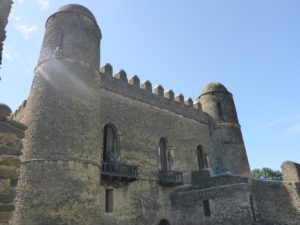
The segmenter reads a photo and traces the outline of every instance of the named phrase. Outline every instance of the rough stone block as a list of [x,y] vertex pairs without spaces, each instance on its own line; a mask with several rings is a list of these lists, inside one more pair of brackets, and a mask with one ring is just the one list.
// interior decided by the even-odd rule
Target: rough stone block
[[175,97],[175,101],[180,103],[184,104],[184,96],[181,94],[177,94]]
[[116,75],[115,73],[115,77],[121,81],[125,83],[129,82],[128,81],[126,72],[124,70],[120,70]]
[[141,89],[143,89],[149,92],[152,92],[152,86],[151,82],[147,80],[148,81],[144,81],[141,85]]
[[106,76],[111,78],[113,73],[113,69],[111,65],[111,64],[108,63],[106,64],[105,65],[101,67],[100,71]]
[[166,91],[164,95],[164,96],[172,101],[174,101],[174,92],[170,89]]
[[164,88],[160,85],[159,85],[155,87],[154,90],[154,94],[161,96],[164,96]]
[[285,161],[281,166],[283,178],[284,181],[300,181],[300,164],[290,161]]
[[0,165],[12,165],[19,168],[20,166],[20,160],[18,156],[8,155],[0,155]]
[[133,76],[129,81],[129,85],[130,84],[136,87],[140,87],[140,80],[138,76],[137,75]]
[[11,178],[15,178],[17,175],[17,167],[13,166],[0,165],[0,178],[8,179]]

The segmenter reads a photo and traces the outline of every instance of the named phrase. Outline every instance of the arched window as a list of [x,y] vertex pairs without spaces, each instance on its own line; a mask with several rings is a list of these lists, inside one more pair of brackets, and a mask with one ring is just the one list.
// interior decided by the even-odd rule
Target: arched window
[[114,127],[111,125],[105,125],[104,129],[103,138],[103,161],[108,161],[108,157],[109,153],[110,152],[114,154],[115,154],[116,150],[116,146],[117,134],[115,127]]
[[165,138],[161,138],[159,142],[160,162],[160,166],[162,171],[167,171],[168,169],[168,163],[167,146],[167,139]]
[[160,225],[170,225],[170,222],[168,220],[164,219],[160,221],[159,224]]
[[203,148],[200,144],[197,148],[197,155],[199,170],[201,170],[207,168],[208,168],[208,158],[204,150],[203,149]]

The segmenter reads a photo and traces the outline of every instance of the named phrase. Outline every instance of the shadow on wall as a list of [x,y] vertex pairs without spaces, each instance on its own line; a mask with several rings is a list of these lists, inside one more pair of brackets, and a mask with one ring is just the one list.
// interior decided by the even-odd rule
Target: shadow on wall
[[[257,220],[257,224],[262,225],[296,225],[300,224],[300,184],[299,179],[295,181],[288,181],[284,179],[284,182],[275,181],[271,181],[251,180],[250,183],[253,195],[253,204]],[[287,172],[282,165],[283,175]],[[285,178],[290,176],[284,176]]]

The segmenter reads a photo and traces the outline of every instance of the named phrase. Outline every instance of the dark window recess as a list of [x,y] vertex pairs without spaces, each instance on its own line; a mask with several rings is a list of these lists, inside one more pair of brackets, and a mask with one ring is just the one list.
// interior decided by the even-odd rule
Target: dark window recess
[[116,140],[117,136],[115,131],[113,127],[109,125],[107,125],[104,127],[103,144],[103,161],[105,161],[106,162],[110,160],[108,159],[109,153],[115,156],[116,142]]
[[170,222],[168,220],[164,219],[160,221],[159,225],[170,225]]
[[162,171],[166,171],[168,170],[167,153],[167,142],[165,138],[161,138],[159,142],[160,153],[161,169]]
[[114,201],[114,197],[113,190],[111,189],[106,189],[105,195],[107,196],[105,196],[106,202],[106,211],[107,213],[111,213],[113,212],[114,204],[113,205]]
[[198,162],[199,170],[201,170],[207,168],[208,168],[208,162],[206,153],[204,152],[202,147],[200,144],[197,148],[197,154]]
[[219,119],[223,119],[223,115],[221,105],[221,103],[217,103],[217,106]]
[[252,195],[250,195],[250,201],[252,214],[254,222],[256,222],[256,217],[254,208]]
[[211,214],[209,200],[203,200],[204,214],[204,216],[208,216],[207,217],[211,216]]

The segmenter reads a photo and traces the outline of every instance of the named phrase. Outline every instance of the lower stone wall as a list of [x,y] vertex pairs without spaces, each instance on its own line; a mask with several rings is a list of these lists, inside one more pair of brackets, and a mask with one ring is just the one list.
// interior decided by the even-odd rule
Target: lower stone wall
[[24,132],[25,128],[23,125],[10,120],[6,118],[10,113],[10,109],[2,104],[0,104],[0,225],[7,225],[12,216],[13,212],[15,208],[13,203],[15,196],[17,181],[17,172],[20,165],[20,161],[19,157],[21,154],[22,144],[22,140],[21,140],[24,136]]
[[256,224],[263,225],[300,225],[300,182],[285,182],[269,181],[251,180],[250,184],[252,191],[252,196],[254,209],[257,222]]
[[[251,210],[249,184],[234,184],[232,185],[228,185],[205,189],[198,189],[195,185],[194,189],[191,187],[182,188],[176,191],[172,194],[171,201],[173,217],[172,225],[245,225],[253,225],[253,219]],[[204,201],[209,202],[210,215],[205,214],[205,210]]]

